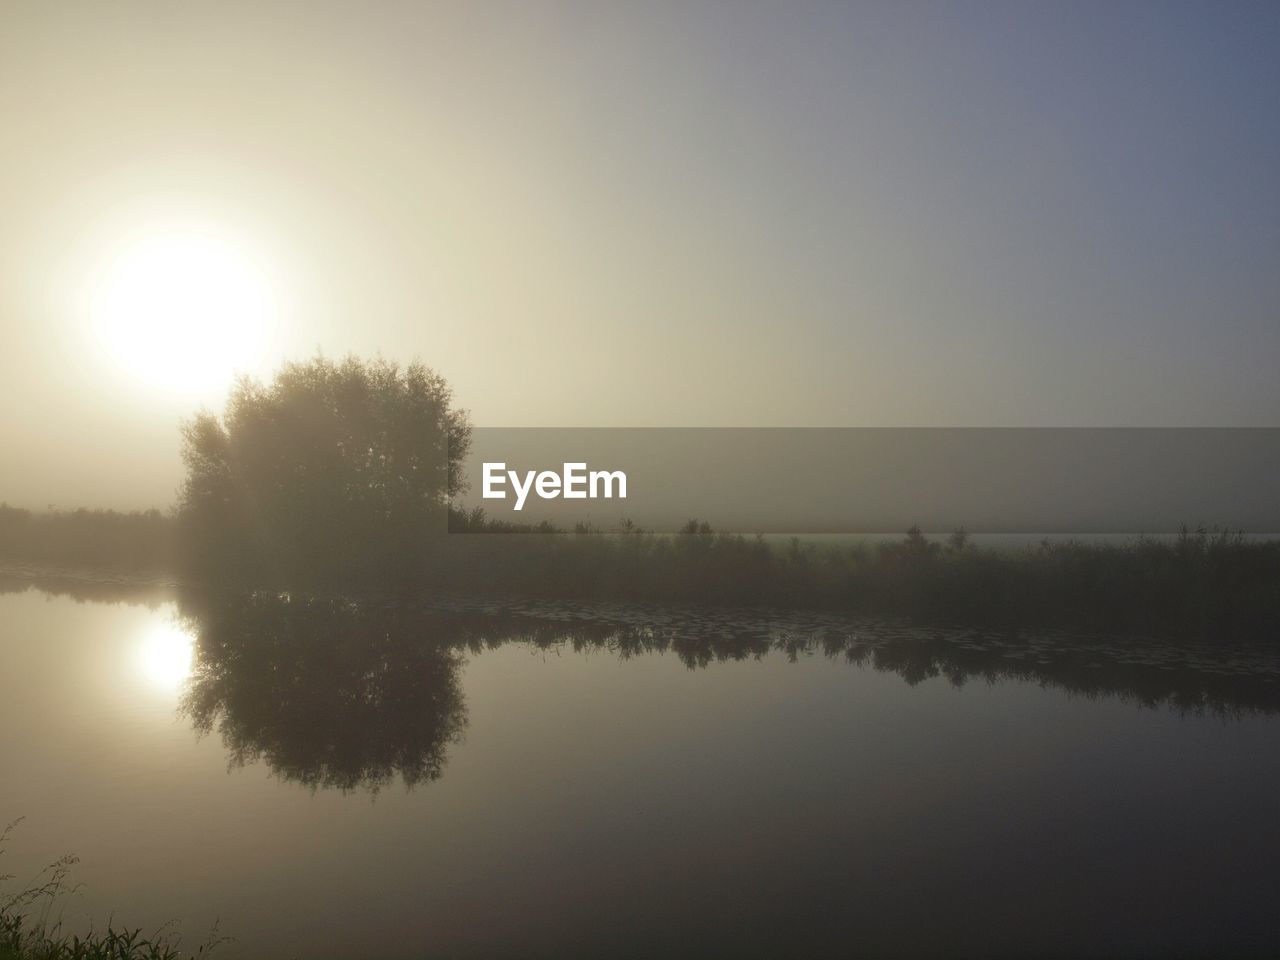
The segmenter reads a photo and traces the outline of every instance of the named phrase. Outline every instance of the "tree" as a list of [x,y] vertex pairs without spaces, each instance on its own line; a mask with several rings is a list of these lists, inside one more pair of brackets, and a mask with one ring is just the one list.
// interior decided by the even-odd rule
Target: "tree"
[[310,362],[287,364],[268,385],[244,377],[235,384],[222,419],[205,412],[182,425],[182,452],[187,475],[179,504],[187,560],[206,571],[317,573],[343,575],[411,567],[431,534],[445,532],[449,498],[463,490],[461,464],[470,447],[471,429],[466,412],[452,408],[452,393],[444,379],[417,361],[404,368],[386,360],[363,361],[352,356],[337,364],[319,356]]

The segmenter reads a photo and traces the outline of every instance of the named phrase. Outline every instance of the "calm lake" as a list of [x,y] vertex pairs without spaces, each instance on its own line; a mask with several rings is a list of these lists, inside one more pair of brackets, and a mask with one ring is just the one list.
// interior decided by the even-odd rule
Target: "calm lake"
[[67,929],[115,920],[148,931],[176,919],[191,949],[221,920],[221,957],[443,957],[1273,954],[1280,950],[1280,655],[1077,636],[996,636],[818,615],[624,605],[575,606],[446,600],[406,604],[281,596],[199,596],[170,589],[7,577],[0,587],[0,822],[23,816],[0,860],[13,890],[61,854],[77,854],[80,891],[60,907]]

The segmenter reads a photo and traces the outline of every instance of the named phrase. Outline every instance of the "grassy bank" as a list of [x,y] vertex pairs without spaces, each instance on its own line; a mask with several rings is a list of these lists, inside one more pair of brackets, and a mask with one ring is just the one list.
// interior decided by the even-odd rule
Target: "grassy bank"
[[592,597],[823,608],[912,617],[927,621],[1005,626],[1067,626],[1122,631],[1191,633],[1280,639],[1280,542],[1249,540],[1239,535],[1185,530],[1174,540],[1135,539],[1118,545],[1067,541],[1009,550],[974,548],[960,535],[939,543],[913,530],[901,541],[825,546],[797,540],[778,546],[759,538],[716,534],[704,525],[691,525],[683,534],[664,536],[654,534],[466,537],[450,537],[448,562],[435,569],[436,579],[458,589],[479,583],[494,591],[558,597]]
[[0,560],[65,567],[91,567],[125,571],[161,572],[172,569],[178,560],[175,520],[157,510],[134,512],[82,509],[71,511],[34,512],[0,503]]
[[303,550],[280,539],[259,538],[251,546],[225,537],[214,547],[182,534],[180,522],[154,511],[138,514],[81,511],[40,516],[0,507],[0,560],[118,571],[146,571],[195,583],[233,581],[245,587],[319,586],[334,592],[418,593],[435,590],[572,599],[630,599],[669,602],[823,608],[878,615],[904,616],[932,622],[1006,627],[1057,626],[1127,632],[1195,634],[1280,641],[1280,541],[1253,541],[1239,534],[1184,529],[1175,539],[1136,538],[1119,544],[1066,540],[1013,549],[977,548],[962,534],[934,540],[915,530],[894,541],[830,544],[717,534],[705,523],[690,522],[680,533],[662,534],[629,527],[606,533],[583,529],[572,532],[489,523],[476,514],[453,514],[448,536],[401,537],[394,544],[375,540],[336,551]]
[[[71,872],[78,859],[65,855],[47,866],[36,879],[16,892],[10,893],[5,888],[15,878],[0,873],[0,960],[193,960],[207,956],[224,940],[214,931],[209,940],[192,952],[181,950],[178,933],[170,928],[147,937],[141,930],[110,925],[104,930],[77,935],[64,932],[58,917],[64,904],[78,889],[71,881]],[[2,856],[14,829],[19,820],[0,830],[0,852]]]

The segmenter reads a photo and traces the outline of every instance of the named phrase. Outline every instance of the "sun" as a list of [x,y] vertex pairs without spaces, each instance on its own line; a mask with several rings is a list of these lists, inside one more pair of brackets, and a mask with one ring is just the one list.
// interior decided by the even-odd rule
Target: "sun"
[[191,674],[194,658],[194,638],[174,623],[162,622],[155,625],[144,637],[137,651],[137,661],[142,673],[154,688],[167,693],[179,690]]
[[262,362],[271,343],[277,318],[276,298],[263,264],[243,244],[211,230],[166,230],[147,233],[122,246],[103,267],[91,299],[91,319],[98,346],[121,370],[150,385],[186,393],[200,393],[228,384],[236,373],[249,371]]

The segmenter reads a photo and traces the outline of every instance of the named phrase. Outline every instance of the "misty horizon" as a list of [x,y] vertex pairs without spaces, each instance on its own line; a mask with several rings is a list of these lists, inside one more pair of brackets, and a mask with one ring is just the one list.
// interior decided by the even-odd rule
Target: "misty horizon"
[[0,0],[0,932],[0,960],[599,960],[1280,957],[1280,764],[1280,3],[1251,0],[704,0],[695,4],[576,0],[268,0],[219,4]]
[[[237,10],[90,8],[64,18],[45,5],[9,6],[0,35],[0,96],[14,146],[0,161],[0,253],[11,266],[0,286],[0,324],[13,348],[0,359],[0,400],[6,407],[0,498],[24,506],[143,508],[170,503],[182,476],[172,431],[202,407],[219,411],[234,371],[268,379],[283,361],[324,353],[423,361],[444,374],[478,425],[538,427],[1273,426],[1280,399],[1273,257],[1280,214],[1280,118],[1268,93],[1280,83],[1275,7],[1241,3],[1226,17],[1194,4],[1043,7],[997,3],[939,8],[709,5],[696,12],[555,4],[542,17],[515,3],[493,12],[389,2],[367,23],[357,11],[267,4]],[[152,333],[225,307],[233,327],[185,346]],[[189,277],[192,291],[136,298],[147,270]]]

